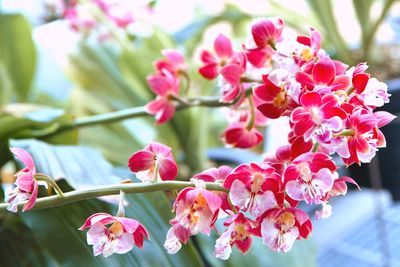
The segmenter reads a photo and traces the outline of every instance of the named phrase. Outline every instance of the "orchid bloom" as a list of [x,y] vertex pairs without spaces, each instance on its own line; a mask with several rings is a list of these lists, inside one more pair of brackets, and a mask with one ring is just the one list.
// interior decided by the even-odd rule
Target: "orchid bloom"
[[248,164],[244,164],[239,166],[228,175],[223,184],[225,188],[230,189],[230,193],[229,193],[232,204],[240,208],[241,211],[247,212],[256,217],[264,213],[265,211],[278,205],[277,203],[276,196],[279,190],[279,183],[280,177],[271,166],[267,165],[263,166],[261,164],[252,163]]
[[187,243],[191,235],[195,235],[199,233],[210,234],[211,228],[217,218],[221,205],[222,201],[219,196],[212,192],[206,190],[204,182],[200,180],[196,180],[197,186],[196,188],[190,187],[180,191],[173,205],[173,209],[176,213],[176,217],[170,221],[172,226],[167,234],[167,238],[164,245],[168,253],[173,254],[177,252],[181,247],[181,243]]
[[278,84],[273,83],[270,78],[274,76],[268,75],[263,75],[263,84],[258,85],[254,88],[254,92],[255,96],[259,98],[261,103],[256,107],[262,114],[268,118],[275,119],[281,117],[279,116],[288,115],[291,110],[297,105],[294,99],[290,95],[292,91],[292,96],[296,95],[295,91],[300,90],[299,85],[293,82],[288,79],[283,78],[279,80],[274,79]]
[[336,165],[328,155],[318,152],[317,153],[309,152],[301,155],[293,160],[292,164],[286,168],[284,176],[286,184],[285,189],[289,197],[295,200],[301,201],[302,200],[309,204],[314,203],[319,204],[326,194],[331,190],[334,183],[335,177],[337,177],[336,169]]
[[161,74],[163,69],[167,69],[170,73],[176,74],[187,71],[188,66],[185,62],[183,55],[178,51],[173,49],[163,49],[162,54],[166,57],[163,59],[157,60],[155,63],[155,67]]
[[171,148],[165,145],[156,142],[152,142],[142,150],[139,151],[131,155],[128,162],[128,165],[131,171],[136,173],[137,178],[144,182],[154,182],[159,179],[164,180],[174,180],[177,176],[178,172],[178,168],[172,154]]
[[147,81],[151,88],[153,92],[157,95],[156,99],[149,102],[145,107],[147,112],[152,115],[155,115],[156,123],[161,124],[171,119],[174,114],[176,109],[173,97],[179,95],[179,79],[172,73],[168,69],[163,69],[161,74],[159,73],[152,75],[147,78]]
[[234,52],[232,46],[231,41],[224,35],[220,34],[214,41],[214,49],[216,53],[216,56],[205,50],[201,54],[201,59],[204,64],[204,66],[199,69],[200,74],[205,78],[210,79],[214,79],[220,74],[222,75],[226,82],[233,86],[239,85],[240,81],[241,75],[244,71],[246,62],[243,54]]
[[[98,213],[91,215],[79,229],[82,231],[87,228],[90,228],[87,234],[87,241],[89,245],[93,245],[93,252],[95,257],[101,254],[106,258],[114,253],[123,254],[128,252],[136,246],[142,249],[145,237],[149,239],[148,233],[145,227],[137,221],[130,218],[126,218],[123,206],[124,199],[124,195],[121,191],[118,214],[116,217],[106,213]],[[111,226],[107,227],[105,226],[111,224]]]
[[263,243],[269,247],[272,251],[287,253],[291,248],[295,240],[308,237],[312,231],[312,224],[306,212],[295,208],[275,208],[267,211],[264,215],[261,224],[261,232]]
[[36,174],[36,170],[33,159],[29,153],[23,149],[19,148],[9,148],[14,155],[19,160],[25,165],[24,168],[19,171],[15,174],[16,178],[15,184],[16,186],[13,190],[6,195],[6,202],[9,202],[7,209],[12,212],[17,212],[17,205],[23,201],[28,200],[21,211],[26,211],[32,209],[35,204],[37,198],[38,192],[38,183],[34,176]]
[[263,139],[263,135],[254,127],[249,129],[245,123],[238,122],[231,125],[223,132],[222,138],[227,145],[232,147],[241,148],[250,148],[255,146],[261,143]]
[[[304,62],[308,62],[316,57],[320,49],[321,45],[321,38],[320,34],[317,30],[312,27],[309,28],[310,36],[299,35],[297,38],[297,42],[305,46],[299,52],[299,60],[303,61]],[[302,65],[302,63],[299,64]]]
[[242,254],[246,254],[249,250],[252,244],[252,234],[254,234],[253,226],[257,223],[246,217],[243,213],[237,213],[224,222],[224,224],[227,228],[216,241],[214,253],[215,257],[223,260],[227,260],[229,258],[232,251],[232,246],[236,246]]
[[291,114],[290,119],[293,124],[293,128],[295,136],[304,136],[304,139],[307,141],[314,137],[316,139],[320,142],[329,142],[333,135],[333,132],[337,132],[341,130],[343,126],[343,121],[347,116],[344,110],[339,107],[339,103],[336,97],[332,94],[327,94],[323,96],[316,92],[307,92],[300,97],[300,102],[301,106],[294,109]]
[[304,70],[296,73],[296,79],[301,85],[309,90],[315,89],[313,91],[323,90],[328,88],[334,91],[343,90],[347,88],[350,84],[350,79],[347,75],[343,74],[339,74],[336,68],[335,63],[331,60],[329,56],[324,56],[315,63],[312,61],[302,66]]

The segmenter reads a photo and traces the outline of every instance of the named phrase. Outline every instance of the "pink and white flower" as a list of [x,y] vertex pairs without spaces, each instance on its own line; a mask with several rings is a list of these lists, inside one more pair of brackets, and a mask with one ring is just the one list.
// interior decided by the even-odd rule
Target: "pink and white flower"
[[[113,254],[113,253],[122,254],[126,253],[133,249],[134,245],[140,248],[143,248],[144,238],[150,239],[148,233],[144,226],[137,221],[130,218],[113,216],[106,213],[97,213],[92,215],[91,215],[79,229],[79,230],[83,230],[87,228],[90,228],[87,234],[87,241],[89,245],[93,245],[93,250],[94,256],[102,254],[105,258]],[[111,226],[107,227],[105,226],[111,224]]]
[[136,173],[137,178],[144,182],[154,182],[160,179],[163,180],[174,180],[177,176],[178,172],[178,168],[173,156],[171,148],[165,145],[156,142],[152,142],[142,150],[136,152],[129,157],[128,165],[131,171]]
[[232,251],[232,246],[236,246],[242,254],[246,254],[251,247],[252,243],[252,236],[254,233],[254,229],[253,229],[256,224],[257,223],[248,218],[242,213],[237,213],[224,222],[224,224],[227,228],[216,241],[214,253],[215,257],[223,260],[227,260],[229,258]]
[[21,211],[26,211],[32,209],[34,206],[37,198],[38,192],[38,183],[35,178],[36,170],[34,162],[31,156],[28,152],[23,149],[19,148],[10,148],[11,151],[17,159],[21,161],[25,165],[24,168],[19,171],[15,174],[16,178],[15,184],[16,186],[11,192],[7,192],[5,201],[9,203],[7,209],[12,212],[17,212],[17,205],[21,202],[28,200]]
[[276,173],[274,168],[268,165],[262,166],[264,165],[253,163],[240,165],[232,171],[232,173],[227,176],[223,184],[224,187],[230,190],[229,194],[232,204],[244,212],[248,212],[252,215],[257,217],[263,214],[265,211],[278,205],[276,196],[279,190],[279,185],[280,175]]
[[306,212],[295,208],[275,208],[267,211],[264,215],[261,224],[261,234],[264,244],[268,246],[273,251],[286,253],[291,249],[295,240],[308,237],[312,231],[312,224]]
[[162,69],[162,73],[158,73],[150,76],[147,79],[148,83],[153,91],[157,96],[155,100],[150,101],[145,107],[147,112],[152,115],[155,115],[156,123],[161,124],[171,119],[174,114],[176,109],[173,97],[179,95],[179,79],[172,73],[166,69]]
[[176,213],[175,218],[170,221],[172,226],[168,233],[164,246],[167,250],[168,253],[173,254],[177,252],[181,247],[181,243],[187,243],[191,235],[195,235],[199,233],[210,234],[211,228],[218,216],[222,201],[218,195],[205,189],[205,185],[201,183],[203,181],[196,181],[199,185],[198,188],[189,187],[180,191],[173,205],[173,209]]
[[166,57],[164,58],[156,61],[154,65],[158,72],[162,73],[163,69],[167,69],[170,73],[172,73],[176,75],[180,73],[181,72],[186,72],[188,67],[182,54],[178,51],[174,49],[166,49],[161,52]]
[[323,153],[318,153],[308,152],[297,157],[286,169],[284,175],[286,185],[285,186],[285,190],[289,197],[295,200],[301,201],[303,200],[309,204],[314,203],[319,204],[324,197],[333,187],[334,181],[337,176],[336,165],[329,156]]

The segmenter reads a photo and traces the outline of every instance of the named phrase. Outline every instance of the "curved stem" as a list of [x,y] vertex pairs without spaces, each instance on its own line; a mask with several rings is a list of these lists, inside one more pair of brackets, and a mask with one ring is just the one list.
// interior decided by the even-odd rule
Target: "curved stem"
[[38,181],[45,181],[49,186],[53,187],[59,197],[64,197],[64,194],[60,187],[57,184],[53,178],[45,174],[39,173],[38,173],[34,175],[34,178]]
[[[193,187],[195,186],[193,182],[169,181],[162,181],[164,182],[152,183],[141,183],[121,184],[98,186],[80,190],[76,190],[65,193],[63,197],[61,198],[55,195],[46,197],[38,198],[33,209],[41,209],[59,206],[83,200],[110,195],[118,195],[122,191],[127,194],[134,193],[142,193],[160,191],[167,191],[177,189],[182,189],[188,187]],[[223,191],[228,192],[220,183],[209,183],[205,183],[208,190]],[[6,210],[8,203],[0,203],[0,212]],[[18,204],[18,210],[22,209],[26,201],[25,201]]]

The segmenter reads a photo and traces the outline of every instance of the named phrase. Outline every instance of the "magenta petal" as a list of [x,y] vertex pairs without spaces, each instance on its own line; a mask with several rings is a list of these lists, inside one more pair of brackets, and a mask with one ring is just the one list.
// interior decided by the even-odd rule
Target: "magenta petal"
[[235,242],[236,246],[238,249],[242,254],[246,254],[249,250],[251,247],[252,243],[252,239],[249,235],[249,237],[245,239],[242,241],[237,241]]
[[238,84],[239,84],[242,70],[240,66],[236,64],[231,64],[224,66],[220,71],[220,73],[224,78],[227,82],[234,86]]
[[297,72],[295,76],[297,82],[299,82],[304,88],[304,86],[310,89],[314,87],[315,85],[315,83],[312,76],[311,75],[304,72]]
[[378,125],[379,129],[380,128],[388,124],[398,116],[393,115],[388,112],[384,111],[378,111],[373,113],[374,117],[378,119],[379,120]]
[[190,235],[190,230],[185,228],[179,224],[175,224],[173,227],[173,230],[175,235],[179,240],[181,242],[185,244],[188,242]]
[[228,58],[231,56],[233,52],[231,42],[227,37],[222,34],[221,34],[215,39],[214,44],[214,48],[219,58]]
[[27,168],[34,171],[35,169],[34,161],[33,160],[31,156],[26,150],[19,148],[10,148],[10,151],[14,154],[16,158],[22,162],[25,166]]
[[34,181],[33,190],[29,199],[25,205],[24,206],[22,212],[32,209],[36,202],[38,193],[38,184],[36,180],[34,178],[33,183]]
[[222,202],[221,198],[213,192],[205,190],[201,190],[201,192],[202,196],[206,199],[207,203],[208,206],[213,214],[217,211],[218,211],[221,206]]
[[334,79],[336,75],[335,65],[329,57],[330,56],[326,56],[322,58],[314,65],[312,76],[313,74],[314,81],[318,84],[323,84],[327,85],[331,84]]
[[162,180],[174,180],[177,176],[178,172],[178,168],[176,162],[172,159],[165,158],[160,162],[159,171],[160,176]]
[[16,178],[15,184],[23,191],[28,192],[32,192],[34,187],[34,179],[33,175],[34,175],[33,171],[29,171],[27,172],[20,172],[17,179]]
[[214,57],[215,56],[208,51],[207,50],[203,50],[200,55],[201,60],[203,63],[208,64],[212,63],[216,65],[217,63],[217,59]]
[[319,93],[315,92],[308,92],[301,96],[300,101],[302,106],[307,107],[319,107],[321,104],[321,97]]
[[158,95],[165,96],[170,88],[171,87],[165,77],[159,74],[155,74],[148,77],[147,76],[147,81],[151,88],[154,93]]
[[208,64],[202,67],[198,70],[201,75],[205,78],[210,80],[216,78],[218,75],[218,71],[217,64],[215,63],[210,63],[212,64]]
[[151,152],[142,150],[137,152],[132,155],[131,156],[128,161],[128,166],[132,172],[136,172],[143,171],[149,169],[154,165],[155,161],[155,154]]

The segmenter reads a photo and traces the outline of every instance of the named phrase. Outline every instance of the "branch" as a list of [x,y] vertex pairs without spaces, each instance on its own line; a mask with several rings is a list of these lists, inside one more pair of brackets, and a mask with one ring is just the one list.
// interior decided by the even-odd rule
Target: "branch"
[[[71,191],[63,194],[63,198],[56,195],[46,197],[38,198],[33,209],[41,209],[60,206],[83,200],[110,195],[118,195],[122,191],[127,194],[134,193],[142,193],[158,191],[167,191],[176,189],[179,190],[188,187],[193,187],[196,185],[192,182],[176,181],[162,181],[164,182],[150,183],[142,183],[120,184],[100,186],[93,187],[86,189]],[[223,191],[228,191],[219,183],[214,183],[209,182],[205,183],[208,190]],[[0,203],[0,212],[6,210],[8,203]],[[26,202],[25,201],[18,204],[18,210],[21,210]]]

